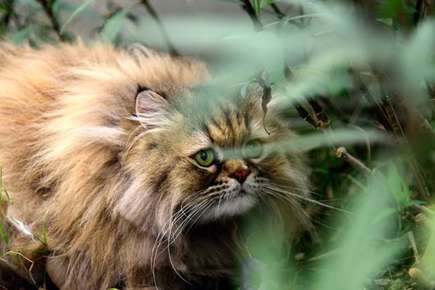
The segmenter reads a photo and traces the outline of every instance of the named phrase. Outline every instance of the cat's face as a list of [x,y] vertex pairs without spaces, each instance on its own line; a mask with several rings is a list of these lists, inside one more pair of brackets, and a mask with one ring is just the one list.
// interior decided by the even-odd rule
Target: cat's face
[[305,168],[299,157],[272,149],[277,142],[291,140],[294,136],[287,126],[270,109],[265,119],[258,88],[248,91],[245,97],[210,102],[205,107],[197,106],[208,96],[198,95],[190,90],[179,90],[176,96],[150,88],[139,87],[136,99],[136,115],[131,118],[137,122],[136,134],[131,139],[125,155],[125,167],[129,175],[130,188],[121,196],[116,209],[125,218],[143,228],[157,228],[159,232],[176,231],[196,223],[204,223],[243,215],[257,205],[273,197],[290,204],[289,209],[299,206],[298,199],[290,194],[303,195],[307,193],[307,185]]
[[[207,118],[195,118],[194,110],[179,110],[170,105],[162,96],[150,90],[144,90],[138,94],[137,119],[141,124],[143,132],[137,136],[130,153],[131,157],[129,165],[133,184],[132,196],[125,195],[120,204],[125,203],[124,215],[136,223],[145,223],[144,218],[151,212],[153,216],[148,216],[148,221],[155,220],[159,229],[163,229],[175,220],[181,223],[202,223],[242,215],[259,203],[264,202],[273,195],[292,199],[297,203],[297,199],[285,193],[306,194],[306,182],[303,164],[296,157],[272,149],[274,143],[292,138],[293,134],[277,119],[269,111],[264,124],[260,97],[257,102],[253,96],[254,101],[243,100],[237,102],[213,103]],[[201,119],[196,124],[192,124],[192,119]],[[144,200],[147,204],[142,206],[140,199]],[[193,101],[196,96],[189,96]],[[192,105],[196,102],[188,102]]]

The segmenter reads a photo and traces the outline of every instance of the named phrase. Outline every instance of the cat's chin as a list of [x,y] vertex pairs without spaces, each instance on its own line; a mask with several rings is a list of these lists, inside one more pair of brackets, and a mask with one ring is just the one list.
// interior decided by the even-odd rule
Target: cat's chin
[[215,221],[224,218],[239,216],[244,214],[250,210],[257,204],[258,200],[256,196],[244,192],[240,192],[237,196],[221,200],[220,203],[214,206],[208,210],[208,212],[201,217],[201,222],[206,223],[206,222]]

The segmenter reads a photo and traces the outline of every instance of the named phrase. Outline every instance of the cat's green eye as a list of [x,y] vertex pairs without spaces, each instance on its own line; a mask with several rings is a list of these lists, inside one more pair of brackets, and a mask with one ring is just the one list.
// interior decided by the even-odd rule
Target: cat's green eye
[[214,150],[210,148],[206,148],[208,149],[203,149],[196,153],[194,157],[194,159],[198,164],[199,165],[204,167],[208,167],[215,163],[216,159],[216,155]]
[[248,141],[245,146],[243,152],[245,157],[247,158],[251,158],[253,159],[261,157],[261,156],[263,153],[263,145],[261,141],[256,139],[255,139]]

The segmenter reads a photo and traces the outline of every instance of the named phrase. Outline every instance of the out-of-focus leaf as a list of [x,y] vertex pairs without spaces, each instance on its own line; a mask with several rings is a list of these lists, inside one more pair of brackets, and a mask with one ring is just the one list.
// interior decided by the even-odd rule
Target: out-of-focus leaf
[[406,207],[412,205],[411,198],[411,192],[405,178],[401,174],[397,165],[392,163],[391,163],[388,169],[386,177],[386,181],[389,189],[396,200],[398,205],[401,207]]
[[79,6],[74,11],[61,27],[61,33],[63,33],[63,32],[68,25],[81,13],[87,9],[88,7],[89,6],[95,2],[95,0],[88,0],[84,2]]
[[127,12],[126,10],[122,9],[121,10],[117,12],[109,19],[108,19],[103,28],[100,34],[101,38],[105,41],[111,42],[113,43],[114,42],[121,31],[123,27],[123,24],[126,18]]
[[339,289],[354,290],[364,289],[366,283],[372,279],[387,265],[391,263],[404,248],[406,244],[402,239],[392,241],[384,239],[389,236],[394,228],[395,215],[391,212],[384,214],[385,209],[391,208],[391,198],[390,189],[386,184],[383,175],[374,173],[369,180],[365,188],[353,202],[352,216],[343,217],[339,220],[337,229],[342,231],[334,247],[337,251],[332,257],[324,260],[318,267],[323,271],[318,273],[313,279],[315,281],[309,289],[321,290],[335,290]]
[[7,244],[9,243],[9,237],[5,228],[2,220],[0,218],[0,236],[4,243]]
[[62,5],[62,1],[56,0],[52,0],[48,2],[51,2],[50,5],[52,11],[54,15],[59,15]]
[[17,0],[18,5],[19,4],[28,5],[32,7],[33,8],[40,8],[40,4],[35,0]]
[[378,6],[377,9],[378,16],[382,18],[398,18],[400,14],[404,13],[409,15],[413,12],[412,10],[404,0],[388,0],[386,1],[380,1]]
[[16,44],[20,44],[27,40],[29,38],[33,31],[33,27],[34,26],[30,25],[29,26],[22,29],[15,33],[10,36],[10,40],[14,43]]
[[434,268],[435,262],[435,216],[433,216],[429,221],[427,225],[427,229],[429,233],[429,240],[428,240],[426,248],[421,259],[421,266],[424,271],[424,272],[428,279],[432,280],[430,281],[435,281],[435,266]]
[[261,2],[263,1],[259,0],[251,0],[251,2],[256,14],[259,15],[261,11]]
[[267,147],[267,150],[301,151],[305,152],[313,149],[325,146],[333,146],[360,143],[370,140],[370,142],[388,142],[390,141],[388,136],[377,131],[371,130],[366,130],[364,135],[362,135],[360,130],[352,129],[340,128],[342,129],[326,130],[310,134],[307,134],[274,144],[269,145],[271,148]]
[[[341,128],[342,129],[324,130],[323,131],[294,137],[289,140],[278,141],[264,146],[265,151],[269,153],[276,152],[306,152],[317,148],[362,143],[368,140],[373,143],[379,142],[379,143],[391,141],[387,135],[371,130],[367,130],[365,135],[361,135],[361,131],[358,130]],[[232,148],[223,151],[224,157],[229,159],[242,156],[243,153],[237,148]]]
[[292,281],[295,273],[294,268],[289,261],[290,254],[289,243],[291,233],[285,231],[283,226],[282,220],[272,214],[273,210],[269,212],[263,208],[251,214],[244,225],[242,230],[249,256],[242,264],[243,287],[240,289],[257,289],[278,290],[291,289],[290,284]]
[[250,0],[255,11],[258,16],[260,14],[262,9],[268,5],[269,5],[275,1],[273,0]]

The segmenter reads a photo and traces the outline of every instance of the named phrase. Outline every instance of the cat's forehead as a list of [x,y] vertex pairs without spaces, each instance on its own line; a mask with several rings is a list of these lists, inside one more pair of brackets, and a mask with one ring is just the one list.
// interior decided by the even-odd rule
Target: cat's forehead
[[200,142],[202,146],[206,146],[211,145],[224,148],[240,147],[249,140],[255,138],[262,138],[267,136],[267,134],[264,130],[261,124],[262,120],[257,118],[251,112],[241,109],[234,108],[232,109],[224,109],[218,110],[212,113],[209,118],[207,118],[202,127]]
[[223,94],[206,94],[202,93],[198,94],[194,91],[186,98],[181,98],[182,101],[177,108],[183,114],[187,130],[194,134],[187,134],[192,137],[189,143],[195,145],[188,149],[194,151],[205,147],[214,146],[224,148],[242,147],[245,143],[251,139],[261,138],[267,138],[268,135],[264,128],[262,111],[258,109],[259,105],[241,97],[231,96],[226,96]]
[[212,116],[208,120],[204,126],[206,135],[213,144],[224,147],[231,146],[235,146],[241,144],[245,138],[246,139],[250,132],[250,127],[249,123],[250,117],[248,113],[244,112],[228,110],[223,110],[222,112],[216,113]]

